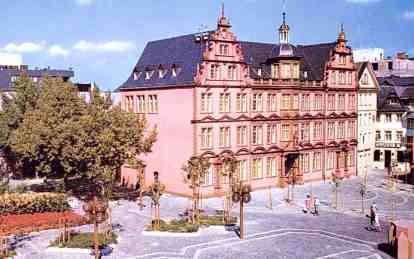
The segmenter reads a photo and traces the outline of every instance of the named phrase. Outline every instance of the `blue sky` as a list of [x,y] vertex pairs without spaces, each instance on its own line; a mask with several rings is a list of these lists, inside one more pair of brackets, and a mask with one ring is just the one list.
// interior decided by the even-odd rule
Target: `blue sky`
[[[196,32],[202,23],[209,29],[215,28],[221,0],[43,0],[39,1],[27,0],[19,0],[9,1],[3,0],[1,9],[2,25],[0,41],[0,52],[20,53],[25,63],[32,67],[74,68],[76,76],[75,81],[87,82],[95,80],[102,89],[114,89],[128,77],[147,41]],[[326,42],[335,40],[342,22],[344,23],[349,43],[353,48],[384,48],[388,56],[400,50],[406,51],[414,55],[414,0],[286,0],[287,19],[291,29],[291,42],[299,44]],[[239,39],[248,41],[277,42],[278,38],[276,32],[281,22],[282,0],[225,0],[225,10]]]

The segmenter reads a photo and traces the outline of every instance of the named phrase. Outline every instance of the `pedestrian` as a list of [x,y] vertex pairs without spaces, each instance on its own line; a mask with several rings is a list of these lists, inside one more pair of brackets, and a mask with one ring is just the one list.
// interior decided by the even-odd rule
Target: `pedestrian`
[[310,196],[308,193],[305,200],[304,210],[303,208],[304,213],[308,213],[310,210]]
[[316,195],[314,198],[314,215],[319,216],[319,210],[320,202],[318,197]]
[[380,232],[382,232],[382,229],[380,224],[379,217],[377,213],[375,213],[375,220],[374,218],[375,224],[375,231]]
[[371,227],[374,227],[375,229],[375,217],[377,213],[376,214],[377,210],[377,207],[375,202],[373,202],[370,208],[370,221]]

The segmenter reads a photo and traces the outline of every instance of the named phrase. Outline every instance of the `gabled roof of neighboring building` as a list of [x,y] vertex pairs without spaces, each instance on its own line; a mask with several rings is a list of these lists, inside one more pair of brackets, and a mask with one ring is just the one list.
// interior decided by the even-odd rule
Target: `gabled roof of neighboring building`
[[357,70],[357,77],[359,81],[361,79],[363,75],[365,70],[368,70],[369,75],[370,74],[373,81],[377,88],[379,88],[380,83],[375,75],[371,62],[358,62],[357,64],[356,62]]
[[[401,103],[398,95],[394,87],[395,86],[381,86],[378,92],[377,103],[377,110],[381,112],[402,112],[406,111],[406,109]],[[387,102],[391,99],[396,99],[396,103],[391,103]]]
[[[207,45],[205,41],[197,42],[195,39],[198,34],[191,34],[172,38],[148,42],[142,54],[128,79],[117,90],[157,87],[182,86],[194,84],[194,78],[197,72],[197,66],[202,62],[202,54]],[[323,80],[325,65],[328,60],[337,42],[329,43],[310,45],[305,46],[301,45],[296,46],[290,45],[293,49],[293,55],[304,59],[300,69],[307,72],[307,80]],[[245,61],[252,68],[258,68],[263,67],[263,74],[269,76],[270,74],[270,66],[264,65],[266,61],[279,55],[280,45],[276,44],[251,42],[240,42]],[[253,78],[257,77],[257,71],[250,69],[250,76]],[[172,73],[172,67],[179,68],[179,72],[175,77]],[[159,71],[160,69],[166,72],[160,76]],[[147,76],[146,71],[153,71]],[[207,34],[212,32],[206,32]]]
[[24,74],[25,73],[31,77],[37,77],[39,78],[44,77],[48,75],[54,77],[70,78],[74,76],[74,72],[71,70],[67,70],[45,69],[37,69],[33,70],[19,69],[0,69],[0,89],[4,91],[13,91],[13,86],[12,77],[16,76],[20,76]]
[[388,77],[378,77],[377,79],[380,83],[382,85],[389,85],[406,87],[407,86],[414,86],[414,77],[401,77],[393,75],[392,75]]

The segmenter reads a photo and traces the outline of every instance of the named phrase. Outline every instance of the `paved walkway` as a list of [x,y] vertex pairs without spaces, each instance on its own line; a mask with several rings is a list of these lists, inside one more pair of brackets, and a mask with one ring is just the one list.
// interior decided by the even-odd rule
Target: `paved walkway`
[[[253,193],[253,199],[246,207],[246,240],[240,240],[233,228],[215,227],[203,229],[200,235],[192,237],[158,237],[141,235],[144,226],[150,222],[150,208],[146,207],[141,211],[136,203],[124,201],[111,204],[113,208],[113,222],[120,241],[110,258],[128,259],[137,258],[276,258],[389,258],[389,256],[378,250],[378,244],[386,243],[386,232],[371,232],[366,229],[369,220],[360,213],[361,204],[359,189],[360,178],[355,177],[344,182],[341,188],[341,208],[337,211],[331,208],[332,185],[321,182],[295,187],[295,204],[285,204],[286,190],[271,189],[272,209],[270,206],[268,190]],[[375,171],[369,176],[368,183],[367,208],[373,201],[377,202],[383,221],[394,212],[389,199],[396,200],[396,215],[401,218],[414,218],[414,195],[406,190],[393,193],[382,187],[381,172]],[[65,259],[92,258],[89,254],[51,252],[46,250],[50,241],[56,238],[58,231],[45,231],[41,233],[31,235],[28,239],[17,242],[18,258],[32,259],[39,258],[45,259],[60,258]],[[187,199],[166,195],[161,199],[161,218],[166,219],[177,218],[178,213],[182,212],[191,205]],[[303,213],[302,209],[305,196],[311,191],[319,197],[323,204],[320,217]],[[204,210],[211,211],[222,208],[222,199],[210,199],[203,201]],[[238,216],[238,208],[235,206],[233,213]],[[150,204],[147,197],[144,204]],[[89,226],[82,228],[86,231]]]

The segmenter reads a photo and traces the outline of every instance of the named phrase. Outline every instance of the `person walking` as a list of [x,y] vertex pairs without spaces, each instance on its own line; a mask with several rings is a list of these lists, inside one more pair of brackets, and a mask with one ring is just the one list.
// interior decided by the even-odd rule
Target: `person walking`
[[377,211],[377,206],[375,202],[373,202],[370,208],[370,221],[371,227],[375,229],[375,223]]
[[305,200],[305,205],[303,210],[304,212],[305,213],[311,212],[310,211],[310,205],[311,199],[310,201],[310,196],[308,193]]
[[382,232],[382,230],[379,219],[378,213],[375,213],[374,221],[375,231],[380,232]]
[[319,211],[320,201],[318,197],[316,196],[315,195],[314,202],[314,215],[319,216]]

